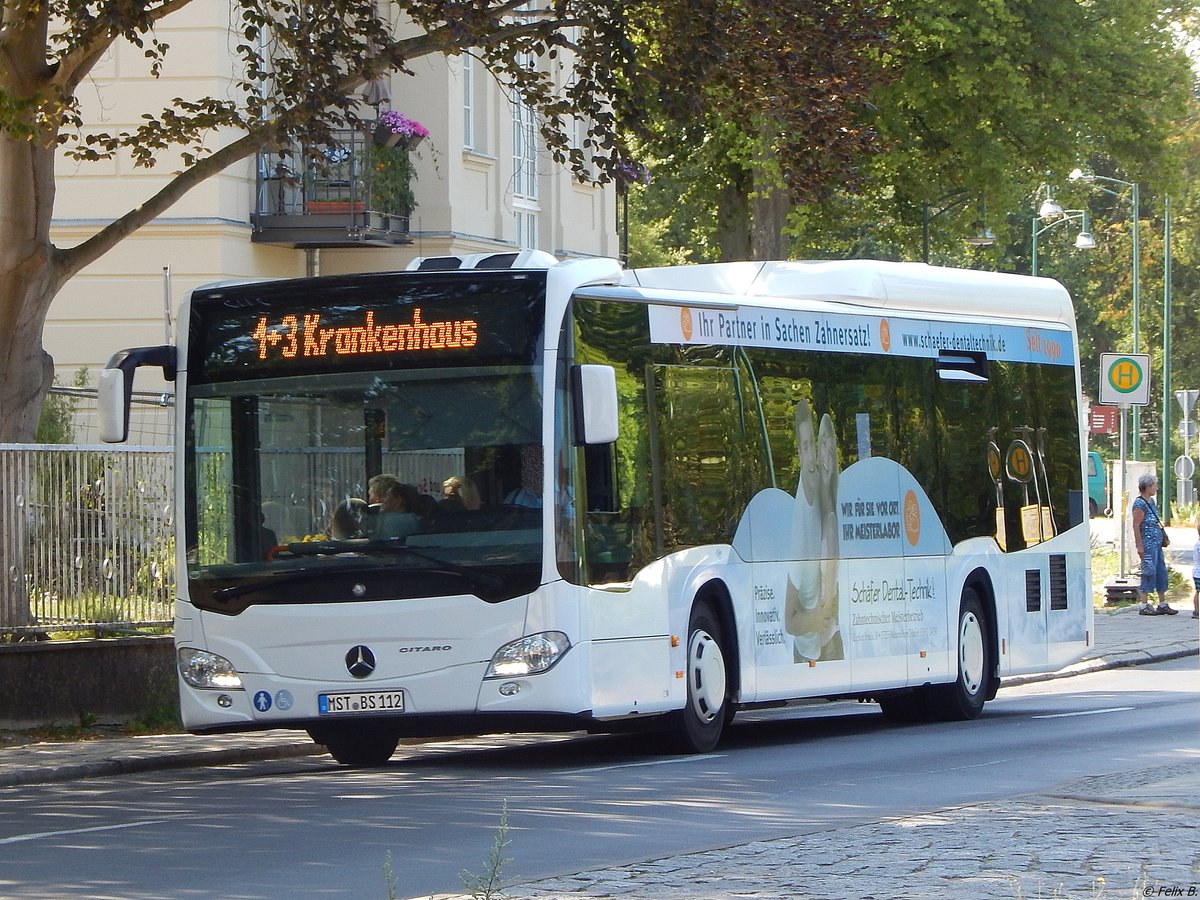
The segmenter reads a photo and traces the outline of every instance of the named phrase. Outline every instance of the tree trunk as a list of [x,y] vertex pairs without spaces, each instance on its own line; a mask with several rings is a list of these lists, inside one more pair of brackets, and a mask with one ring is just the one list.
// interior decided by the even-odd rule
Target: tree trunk
[[[53,362],[42,346],[42,331],[50,303],[62,284],[56,275],[55,250],[48,237],[54,197],[53,148],[32,142],[17,140],[0,133],[0,239],[0,443],[31,442],[35,436],[42,403],[53,378]],[[24,567],[25,499],[19,478],[5,478],[0,469],[0,522],[10,523],[0,542],[0,630],[31,624]]]
[[0,443],[33,441],[42,403],[53,378],[53,362],[42,346],[42,331],[50,304],[61,285],[55,273],[55,251],[48,234],[54,199],[53,148],[0,135],[0,197],[6,198],[0,205]]
[[748,198],[749,177],[745,170],[739,170],[730,182],[723,186],[717,198],[716,238],[720,251],[720,261],[726,262],[752,259],[750,208]]
[[785,192],[778,189],[772,189],[763,196],[756,196],[752,201],[752,228],[751,237],[753,258],[759,260],[777,260],[786,259],[788,255],[788,243],[784,235],[784,228],[790,207],[790,202]]
[[741,170],[720,192],[717,202],[717,238],[721,253],[721,261],[787,259],[788,243],[784,235],[784,229],[791,204],[786,192],[764,183],[757,187],[758,196],[751,197],[751,187],[760,180],[751,171]]

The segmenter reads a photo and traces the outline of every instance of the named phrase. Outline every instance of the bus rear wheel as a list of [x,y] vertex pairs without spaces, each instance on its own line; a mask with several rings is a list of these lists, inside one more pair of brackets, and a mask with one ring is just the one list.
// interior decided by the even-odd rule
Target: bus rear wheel
[[976,593],[969,588],[964,591],[960,607],[956,639],[957,676],[954,682],[932,687],[929,699],[932,710],[937,717],[946,720],[969,720],[979,716],[988,696],[994,664],[983,606]]
[[685,707],[673,715],[672,743],[679,751],[693,753],[708,753],[717,746],[729,717],[730,700],[722,631],[718,619],[709,604],[701,602],[694,606],[689,621],[686,670],[687,694]]
[[388,729],[369,726],[350,726],[336,729],[310,729],[308,733],[315,742],[324,746],[334,760],[343,765],[355,767],[377,767],[386,764],[395,751],[399,740],[398,734]]

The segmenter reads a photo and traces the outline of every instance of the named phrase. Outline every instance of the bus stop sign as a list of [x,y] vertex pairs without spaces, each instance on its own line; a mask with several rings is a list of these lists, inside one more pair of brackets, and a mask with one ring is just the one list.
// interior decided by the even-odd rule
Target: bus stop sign
[[1148,354],[1117,354],[1107,353],[1101,355],[1101,377],[1099,401],[1103,404],[1113,404],[1123,406],[1144,406],[1149,404],[1150,380],[1150,358]]

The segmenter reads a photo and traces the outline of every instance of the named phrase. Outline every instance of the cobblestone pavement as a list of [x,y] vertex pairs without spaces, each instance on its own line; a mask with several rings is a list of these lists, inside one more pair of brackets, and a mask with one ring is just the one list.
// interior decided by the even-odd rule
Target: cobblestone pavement
[[868,900],[872,898],[1014,900],[1026,898],[1200,897],[1200,848],[1196,824],[1200,806],[1200,778],[1194,765],[1170,765],[1125,773],[1077,779],[1049,792],[1001,802],[953,808],[791,838],[754,843],[509,886],[504,891],[509,898],[654,898],[658,900],[712,898]]

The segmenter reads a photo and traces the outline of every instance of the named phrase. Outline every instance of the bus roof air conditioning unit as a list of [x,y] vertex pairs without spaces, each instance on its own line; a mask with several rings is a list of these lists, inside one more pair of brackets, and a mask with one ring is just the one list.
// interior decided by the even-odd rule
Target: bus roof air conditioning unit
[[412,260],[406,267],[406,271],[437,271],[456,270],[462,268],[463,259],[456,256],[439,256],[435,257],[418,257]]
[[406,271],[440,271],[466,269],[544,269],[557,265],[560,260],[545,251],[527,249],[500,253],[483,253],[458,256],[417,257],[406,266]]
[[463,268],[484,269],[544,269],[557,265],[559,260],[547,252],[531,249],[512,252],[479,254],[464,257]]

